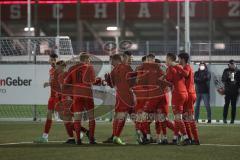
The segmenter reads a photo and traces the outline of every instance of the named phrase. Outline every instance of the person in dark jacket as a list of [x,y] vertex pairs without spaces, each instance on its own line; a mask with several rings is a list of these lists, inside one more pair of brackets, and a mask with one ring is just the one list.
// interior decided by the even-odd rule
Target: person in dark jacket
[[231,113],[231,122],[233,125],[236,115],[236,106],[238,98],[239,91],[240,77],[240,72],[237,67],[234,61],[235,60],[230,60],[228,66],[223,72],[222,79],[223,84],[224,82],[224,86],[225,102],[223,112],[223,122],[226,123],[227,123],[227,119],[229,104],[231,103],[232,108]]
[[196,101],[195,112],[195,118],[198,123],[199,116],[200,104],[202,99],[203,99],[207,112],[208,123],[211,123],[211,116],[210,99],[210,83],[211,75],[207,68],[206,64],[202,62],[199,64],[199,68],[198,71],[195,72],[194,77],[195,84],[197,97]]

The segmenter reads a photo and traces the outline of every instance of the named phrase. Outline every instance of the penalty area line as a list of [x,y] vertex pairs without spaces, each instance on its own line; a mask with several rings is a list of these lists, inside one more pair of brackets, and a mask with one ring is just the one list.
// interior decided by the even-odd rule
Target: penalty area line
[[[63,143],[66,141],[50,141],[47,143],[41,143],[27,142],[21,142],[7,143],[1,143],[0,146],[9,146],[14,145],[29,144],[38,144],[42,145],[40,144],[56,143]],[[225,147],[240,147],[240,143],[239,145],[227,144],[202,144],[199,146],[210,146]],[[97,143],[100,144],[104,144],[102,143]]]

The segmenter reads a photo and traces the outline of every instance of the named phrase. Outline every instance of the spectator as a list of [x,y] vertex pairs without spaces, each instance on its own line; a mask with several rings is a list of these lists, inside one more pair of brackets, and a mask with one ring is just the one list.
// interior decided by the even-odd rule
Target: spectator
[[229,123],[233,124],[235,119],[236,113],[236,107],[239,91],[238,92],[240,81],[240,72],[237,67],[234,61],[235,60],[230,60],[227,68],[223,71],[222,80],[222,81],[224,84],[225,102],[223,112],[223,122],[226,123],[227,123],[227,119],[229,104],[231,103],[232,108],[231,113],[231,122]]
[[195,118],[198,123],[199,116],[199,113],[201,101],[203,99],[206,109],[207,113],[208,123],[211,123],[211,116],[210,99],[210,83],[211,75],[207,68],[206,64],[202,62],[199,64],[199,68],[198,71],[195,72],[194,77],[195,84],[196,88],[196,92],[197,96],[195,110]]

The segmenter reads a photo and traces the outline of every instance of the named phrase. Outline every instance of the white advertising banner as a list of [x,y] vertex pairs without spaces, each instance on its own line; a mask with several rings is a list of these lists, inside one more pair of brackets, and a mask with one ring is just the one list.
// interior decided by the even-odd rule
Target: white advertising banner
[[[49,95],[49,88],[43,88],[43,83],[49,80],[49,74],[48,76],[50,65],[43,64],[39,65],[27,64],[5,64],[0,66],[0,104],[47,104]],[[219,95],[216,90],[213,80],[214,76],[221,76],[224,69],[228,65],[212,65],[209,69],[212,75],[210,86],[210,99],[211,106],[224,106],[224,96]],[[98,92],[95,94],[104,94],[101,96],[101,101],[95,104],[109,104],[113,105],[115,100],[113,91],[107,87],[101,86],[103,87],[94,87],[94,90],[100,90],[104,92]],[[103,64],[97,75],[102,77],[107,72],[109,72],[111,67],[109,65]],[[194,65],[195,72],[198,68],[198,65]],[[99,98],[99,95],[94,95],[95,98]],[[132,67],[135,68],[136,66]],[[237,103],[240,104],[240,102]]]
[[48,72],[50,65],[45,65],[21,64],[17,64],[11,65],[13,64],[8,64],[6,65],[0,65],[0,104],[47,104],[47,102],[49,95],[49,88],[43,88],[43,83],[47,81],[48,81],[49,77]]

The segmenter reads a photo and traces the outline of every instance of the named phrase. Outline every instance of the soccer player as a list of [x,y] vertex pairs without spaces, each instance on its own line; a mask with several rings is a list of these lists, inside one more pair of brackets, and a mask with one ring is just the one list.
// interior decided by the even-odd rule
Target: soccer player
[[[122,63],[129,66],[130,68],[131,66],[130,67],[132,60],[132,53],[129,51],[125,51],[125,53],[124,51],[122,55],[121,53]],[[113,139],[114,135],[112,133],[111,137],[110,137],[104,141],[102,142],[105,143],[113,143]],[[106,74],[105,76],[107,80],[108,78],[107,82],[108,81],[110,80],[109,74]],[[129,114],[133,113],[134,107],[133,109],[133,105],[130,112],[129,110],[130,113]]]
[[[169,100],[168,91],[169,91],[168,87],[172,85],[170,84],[165,81],[160,80],[159,85],[159,86],[161,90],[159,100],[159,102],[157,106],[155,123],[155,127],[157,135],[157,143],[160,144],[168,144],[167,135],[167,128],[172,129],[170,130],[174,131],[174,125],[168,118],[169,108],[168,110],[169,104]],[[160,77],[164,76],[166,74],[164,69],[161,68],[166,68],[160,63],[161,61],[157,59],[155,59],[155,62],[159,64],[160,68]],[[162,138],[161,135],[161,131],[162,133]]]
[[153,116],[155,113],[157,105],[159,102],[160,91],[158,82],[160,77],[159,76],[160,69],[158,64],[155,63],[155,56],[152,54],[150,54],[146,56],[146,60],[142,65],[138,66],[136,71],[137,73],[137,78],[136,85],[133,90],[136,96],[136,101],[135,111],[137,115],[136,123],[137,137],[138,135],[137,141],[138,139],[139,144],[145,144],[150,143],[151,138],[150,131],[150,125],[153,120]]
[[[180,53],[178,56],[180,66],[181,65],[183,66],[176,69],[185,77],[186,81],[186,86],[188,93],[188,98],[187,102],[183,107],[183,117],[189,138],[193,145],[194,144],[198,145],[200,144],[199,140],[198,131],[195,121],[194,116],[194,104],[196,100],[196,94],[194,82],[194,74],[193,70],[188,62],[189,60],[189,54],[187,53]],[[194,139],[192,142],[192,134]]]
[[125,145],[125,142],[122,141],[120,137],[122,131],[126,121],[127,115],[130,112],[134,105],[134,100],[133,93],[131,90],[131,77],[128,77],[129,73],[133,72],[132,68],[127,64],[123,63],[122,58],[120,54],[116,54],[111,57],[113,67],[114,67],[109,76],[107,81],[109,86],[114,87],[116,90],[116,97],[115,112],[113,124],[113,133],[112,131],[113,139],[113,143],[115,143],[121,145]]
[[56,61],[58,57],[58,55],[54,53],[51,53],[49,56],[49,62],[51,66],[50,70],[49,71],[49,82],[45,82],[43,86],[45,87],[43,88],[50,86],[50,96],[48,101],[48,105],[47,118],[45,123],[44,130],[42,136],[33,141],[36,143],[44,143],[48,142],[48,135],[52,125],[52,117],[54,113],[54,111],[56,104],[58,101],[56,90],[54,90],[54,86],[57,82],[57,79],[54,78],[55,69],[56,63]]
[[76,134],[76,144],[81,145],[82,143],[80,135],[81,129],[81,122],[83,111],[86,111],[87,113],[88,118],[89,122],[89,134],[90,144],[96,144],[95,137],[94,139],[95,126],[94,109],[94,105],[92,89],[92,85],[94,84],[95,80],[95,74],[94,69],[91,63],[90,62],[90,55],[84,52],[80,54],[80,63],[77,64],[69,69],[69,75],[65,78],[65,83],[70,84],[72,84],[73,88],[73,111],[74,127]]
[[172,108],[174,116],[175,131],[174,134],[173,140],[173,144],[177,144],[178,140],[177,142],[178,135],[176,134],[180,131],[181,135],[182,133],[183,140],[180,144],[185,145],[189,144],[189,139],[187,134],[185,125],[182,118],[183,114],[183,107],[187,102],[188,98],[188,94],[185,82],[186,81],[185,79],[177,69],[179,66],[175,64],[176,59],[176,55],[173,53],[168,53],[166,57],[166,63],[168,67],[166,75],[166,80],[172,83],[173,84],[172,97]]

